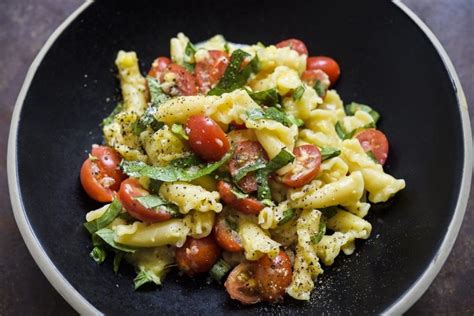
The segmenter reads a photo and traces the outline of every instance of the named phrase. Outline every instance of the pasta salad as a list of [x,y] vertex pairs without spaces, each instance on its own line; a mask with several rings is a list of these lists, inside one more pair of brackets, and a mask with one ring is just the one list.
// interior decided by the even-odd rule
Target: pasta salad
[[345,105],[333,87],[340,75],[339,65],[331,58],[323,56],[310,57],[304,43],[296,39],[285,40],[275,45],[239,45],[228,42],[220,35],[195,45],[182,33],[171,39],[170,57],[158,57],[145,77],[141,72],[136,52],[119,51],[115,61],[123,99],[102,123],[104,145],[94,145],[80,172],[80,179],[85,192],[93,199],[104,204],[101,208],[88,212],[84,226],[91,235],[93,247],[90,255],[98,264],[113,254],[113,269],[117,273],[123,260],[136,267],[135,290],[147,283],[161,285],[168,271],[176,266],[188,278],[208,273],[209,278],[224,285],[230,297],[244,304],[281,302],[286,294],[298,300],[309,300],[316,279],[323,271],[323,266],[330,266],[341,252],[348,256],[355,251],[355,239],[368,239],[373,226],[364,219],[373,203],[385,202],[405,187],[405,182],[384,172],[383,166],[388,156],[388,138],[376,127],[381,115],[370,106],[353,102]]

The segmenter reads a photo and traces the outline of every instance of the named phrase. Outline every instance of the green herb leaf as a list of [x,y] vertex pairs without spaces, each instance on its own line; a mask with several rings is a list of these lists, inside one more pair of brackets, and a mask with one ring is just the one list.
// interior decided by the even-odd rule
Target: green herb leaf
[[124,256],[124,253],[120,251],[116,251],[115,254],[113,262],[113,270],[115,274],[117,274],[119,270],[120,266],[120,264]]
[[319,228],[318,232],[314,235],[311,238],[311,242],[314,244],[318,244],[321,240],[325,234],[326,230],[326,225],[324,222],[320,221]]
[[175,134],[182,139],[186,140],[190,139],[185,131],[184,126],[181,124],[173,124],[171,128],[171,131]]
[[162,89],[159,81],[153,77],[147,76],[146,80],[147,80],[148,87],[150,94],[150,106],[153,107],[160,107],[158,106],[171,98],[162,90]]
[[380,163],[375,156],[375,154],[373,153],[374,152],[370,150],[366,152],[367,156],[373,161],[378,164],[380,164]]
[[255,175],[256,181],[258,185],[257,193],[258,199],[263,200],[267,199],[271,200],[271,192],[268,181],[269,174],[281,168],[294,161],[295,157],[292,153],[288,152],[286,149],[282,149],[279,154],[269,161],[264,169],[260,169],[256,171]]
[[265,169],[261,169],[256,172],[255,177],[258,186],[257,191],[257,193],[258,199],[263,200],[267,199],[271,200],[272,196],[271,195],[271,190],[269,186],[268,179],[269,171],[268,173]]
[[175,160],[166,166],[160,167],[148,165],[140,161],[127,161],[123,160],[121,163],[122,170],[128,175],[132,177],[139,177],[144,176],[165,182],[184,181],[190,181],[211,173],[228,161],[232,155],[232,151],[230,151],[222,157],[220,161],[205,164],[200,162],[195,156],[192,156]]
[[249,173],[257,170],[262,169],[266,167],[266,162],[263,160],[260,159],[250,164],[238,170],[238,171],[234,177],[233,178],[234,182],[238,182],[239,181],[243,178]]
[[319,80],[317,80],[313,88],[314,88],[319,97],[324,98],[324,97],[327,91],[328,87],[328,86],[323,83]]
[[237,231],[238,230],[238,226],[237,221],[234,217],[229,215],[225,217],[225,220],[227,224],[233,231]]
[[290,122],[298,127],[300,127],[304,125],[304,121],[298,118],[297,118],[290,114],[287,114],[287,117]]
[[158,180],[153,179],[149,179],[149,183],[148,188],[151,193],[153,193],[158,194],[160,187],[163,182]]
[[255,92],[247,91],[249,95],[254,101],[260,105],[263,105],[271,107],[280,105],[281,99],[281,98],[279,94],[276,89],[272,88],[272,89],[265,90],[257,92]]
[[369,106],[364,104],[361,104],[354,102],[351,103],[345,106],[345,111],[347,115],[354,115],[356,111],[360,110],[369,113],[372,117],[375,123],[376,124],[380,118],[380,114]]
[[[128,246],[127,245],[123,245],[115,242],[114,237],[115,234],[113,230],[106,228],[102,228],[94,233],[93,238],[94,240],[94,236],[100,238],[100,240],[104,242],[108,245],[114,249],[119,250],[126,252],[132,253],[136,251],[136,249]],[[97,244],[97,240],[93,243]]]
[[188,42],[185,48],[184,56],[183,65],[188,71],[193,72],[194,70],[195,65],[194,58],[194,54],[196,53],[196,49],[194,45],[189,41]]
[[293,92],[293,97],[292,95],[293,100],[297,101],[300,100],[303,95],[305,91],[305,87],[303,85],[299,85]]
[[285,112],[281,111],[274,107],[269,107],[265,109],[259,108],[251,109],[246,112],[247,118],[255,121],[263,119],[267,119],[276,121],[288,127],[294,124],[301,127],[304,123],[302,120],[298,119],[291,115],[285,113]]
[[88,230],[90,234],[92,234],[110,224],[119,214],[121,212],[122,206],[119,200],[118,199],[114,199],[113,201],[102,215],[102,216],[96,219],[89,222],[84,223],[84,227]]
[[339,156],[341,153],[341,151],[339,149],[331,147],[324,147],[326,148],[322,148],[320,152],[321,154],[321,161],[325,161],[325,160]]
[[210,271],[209,271],[211,278],[219,282],[221,281],[226,274],[230,271],[230,267],[229,264],[222,259],[219,259],[212,267]]
[[140,204],[146,208],[155,208],[155,207],[167,204],[168,202],[164,200],[160,197],[156,195],[150,195],[152,194],[138,197],[134,197],[135,200],[139,201]]
[[341,140],[351,139],[357,130],[358,129],[352,130],[354,131],[348,132],[346,131],[339,121],[338,121],[335,126],[335,130]]
[[142,286],[147,283],[153,283],[157,285],[161,285],[161,281],[160,278],[150,271],[146,270],[147,269],[142,269],[137,275],[134,279],[134,289],[136,290]]
[[150,126],[154,130],[152,131],[156,131],[158,130],[164,126],[164,123],[160,122],[157,121],[154,115],[156,113],[157,109],[156,107],[148,107],[144,114],[135,122],[133,129],[133,133],[138,136],[139,135]]
[[283,216],[281,220],[279,221],[277,225],[280,226],[281,226],[287,223],[294,217],[296,213],[294,209],[288,209],[283,212]]
[[257,56],[252,59],[249,64],[242,68],[242,62],[251,55],[241,49],[237,49],[232,53],[229,64],[224,73],[224,74],[216,86],[208,92],[208,95],[220,95],[224,93],[233,91],[244,86],[249,78],[252,72],[258,73],[259,61]]
[[121,102],[119,102],[110,114],[105,118],[103,120],[100,125],[102,127],[108,125],[113,122],[115,116],[122,111],[123,107],[123,103]]
[[321,208],[320,210],[323,215],[328,219],[334,216],[337,212],[338,207],[336,206],[329,206],[331,207]]
[[248,194],[243,193],[243,192],[238,189],[234,187],[231,187],[230,191],[239,199],[243,199],[248,197]]
[[295,157],[294,155],[285,149],[282,149],[273,159],[268,162],[266,169],[269,172],[273,172],[285,166],[294,161]]
[[103,247],[95,246],[90,253],[90,256],[96,263],[101,264],[106,258],[106,251],[102,248]]
[[225,42],[224,46],[224,50],[228,55],[230,52],[230,47],[228,42]]

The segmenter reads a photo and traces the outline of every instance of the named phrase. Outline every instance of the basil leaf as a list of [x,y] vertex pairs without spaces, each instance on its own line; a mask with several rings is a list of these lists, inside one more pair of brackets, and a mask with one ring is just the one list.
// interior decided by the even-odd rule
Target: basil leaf
[[294,124],[300,125],[304,122],[299,121],[295,118],[290,119],[290,116],[274,107],[270,107],[265,109],[259,108],[249,110],[246,112],[247,118],[255,121],[263,119],[268,119],[276,121],[288,127]]
[[121,163],[121,167],[125,174],[132,177],[139,177],[144,176],[165,182],[184,181],[190,181],[211,173],[228,161],[232,155],[232,151],[230,151],[222,157],[219,161],[211,163],[203,164],[194,156],[184,158],[175,160],[166,166],[160,167],[148,165],[140,161],[127,161],[123,160]]
[[259,61],[257,56],[252,59],[249,64],[248,64],[242,69],[241,65],[244,60],[251,55],[241,49],[237,49],[231,54],[230,62],[225,71],[222,77],[215,87],[208,92],[208,95],[220,95],[224,93],[233,91],[244,86],[247,82],[252,72],[258,72]]
[[[106,228],[102,228],[94,233],[93,237],[94,239],[94,236],[98,237],[102,241],[114,249],[119,250],[126,252],[133,253],[137,250],[133,248],[125,245],[121,245],[121,244],[115,242],[114,237],[115,234],[113,230]],[[97,240],[93,243],[97,244]]]
[[158,194],[160,187],[163,182],[158,180],[153,179],[149,179],[148,190],[152,193]]
[[102,247],[96,246],[92,249],[92,250],[89,255],[96,263],[101,264],[106,258],[106,252]]
[[300,127],[304,125],[304,121],[298,118],[297,118],[290,114],[287,114],[287,117],[290,122],[298,127]]
[[103,214],[98,218],[89,222],[84,223],[84,227],[88,230],[90,234],[92,234],[101,229],[105,227],[109,224],[118,216],[122,209],[122,205],[118,199],[114,199],[112,202]]
[[311,237],[311,241],[314,245],[315,244],[319,243],[325,234],[326,230],[326,226],[324,222],[320,221],[319,228],[318,232],[314,235]]
[[249,95],[257,104],[261,105],[270,106],[268,107],[278,106],[281,101],[281,98],[279,94],[276,89],[272,88],[272,89],[265,90],[257,92],[255,92],[247,91]]
[[338,121],[335,126],[335,130],[341,140],[351,139],[357,130],[357,129],[354,130],[348,133],[340,123],[339,121]]
[[150,94],[150,106],[153,107],[160,107],[158,106],[171,98],[162,90],[162,89],[159,81],[153,77],[147,76],[147,79],[146,77],[148,87]]
[[328,88],[329,87],[322,82],[323,81],[317,80],[313,88],[315,90],[319,97],[324,98],[326,94]]
[[115,254],[113,262],[113,270],[115,274],[117,274],[120,267],[120,264],[124,256],[124,252],[118,251],[114,253]]
[[238,189],[234,187],[231,187],[230,191],[239,199],[243,199],[248,197],[248,194],[244,193]]
[[375,156],[373,152],[373,151],[370,150],[366,152],[367,156],[373,161],[378,164],[380,164],[380,163]]
[[336,206],[332,206],[328,207],[319,209],[326,218],[328,219],[334,216],[337,212],[338,207]]
[[345,106],[345,111],[347,115],[354,115],[356,111],[360,110],[369,113],[372,117],[375,123],[377,123],[380,118],[380,114],[369,106],[367,105],[353,102]]
[[134,279],[134,289],[136,290],[140,287],[147,283],[153,283],[157,285],[161,285],[161,281],[160,278],[150,271],[146,270],[147,269],[142,269],[137,275]]
[[230,271],[230,267],[229,264],[222,259],[219,259],[212,267],[209,272],[211,277],[215,280],[219,282],[220,282],[225,275]]
[[100,125],[102,127],[103,127],[113,122],[115,116],[122,111],[123,107],[123,103],[121,102],[119,102],[113,110],[107,117],[103,119]]
[[238,182],[239,181],[243,178],[249,173],[266,167],[266,162],[263,160],[259,159],[253,163],[239,169],[237,173],[233,177],[234,182]]
[[271,190],[269,186],[268,179],[269,173],[265,169],[261,169],[256,172],[255,177],[258,186],[257,191],[257,195],[258,199],[262,200],[269,199],[271,200],[272,196],[271,195]]
[[281,226],[287,223],[288,222],[295,216],[296,212],[295,213],[294,209],[288,209],[283,212],[283,216],[281,220],[279,221],[277,225],[280,226]]
[[293,154],[289,152],[285,149],[282,149],[278,155],[268,162],[266,168],[257,170],[255,176],[258,186],[257,193],[258,199],[263,200],[267,199],[271,200],[271,192],[268,181],[268,178],[271,173],[294,161],[295,158]]
[[293,92],[293,97],[292,95],[293,100],[297,101],[300,100],[303,95],[305,91],[305,87],[303,85],[299,85]]
[[285,149],[282,149],[273,159],[268,162],[266,169],[266,171],[271,172],[273,172],[285,166],[294,161],[295,157],[294,155]]
[[185,131],[184,126],[181,124],[173,124],[171,128],[171,131],[175,134],[180,138],[186,140],[190,139]]
[[233,231],[237,231],[238,230],[238,226],[237,222],[235,218],[231,216],[227,216],[226,215],[225,220],[227,224]]
[[134,197],[135,200],[139,201],[140,204],[146,208],[155,208],[155,207],[167,204],[168,202],[164,200],[160,197],[156,195],[150,195],[152,194],[138,197]]
[[228,55],[230,52],[230,47],[228,42],[225,42],[224,46],[224,50]]
[[148,107],[144,114],[135,122],[133,129],[133,133],[138,136],[139,135],[150,126],[154,130],[152,131],[156,131],[158,130],[164,126],[164,122],[158,122],[155,117],[154,115],[157,111],[157,107]]
[[339,156],[341,153],[341,151],[339,149],[331,147],[324,147],[326,148],[322,148],[320,152],[321,154],[321,161],[325,161],[325,160]]
[[272,200],[268,199],[264,199],[260,202],[266,206],[274,206],[274,204]]
[[194,71],[195,64],[194,59],[194,54],[196,53],[196,49],[194,45],[189,41],[188,41],[187,45],[186,45],[184,53],[183,66],[185,68],[189,71],[192,72]]

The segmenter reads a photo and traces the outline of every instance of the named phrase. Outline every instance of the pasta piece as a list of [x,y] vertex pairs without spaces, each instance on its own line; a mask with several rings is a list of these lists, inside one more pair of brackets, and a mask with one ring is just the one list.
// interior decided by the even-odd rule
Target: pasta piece
[[338,120],[342,119],[345,115],[343,102],[340,97],[336,91],[337,90],[328,90],[324,98],[323,102],[319,107],[319,109],[325,110],[329,110],[333,111],[337,113],[337,120]]
[[278,48],[272,45],[265,47],[254,45],[251,49],[256,52],[260,62],[260,68],[262,72],[270,73],[274,69],[280,66],[284,66],[296,71],[299,77],[306,69],[306,63],[307,55],[300,55],[295,51],[288,47]]
[[302,85],[298,72],[292,69],[285,66],[278,66],[272,73],[265,77],[258,76],[247,84],[255,91],[261,91],[269,89],[276,88],[280,95],[286,95],[291,91]]
[[189,235],[195,238],[202,238],[208,236],[212,231],[214,223],[215,217],[215,212],[204,212],[192,211],[187,215],[185,216],[184,221],[185,225],[189,228]]
[[291,207],[308,209],[313,208],[317,209],[337,205],[344,205],[354,203],[360,199],[364,192],[364,184],[362,174],[359,172],[354,172],[347,176],[343,177],[337,181],[325,185],[318,189],[303,195],[290,202]]
[[343,141],[341,148],[341,158],[347,163],[350,172],[361,171],[365,184],[365,188],[368,192],[368,200],[374,203],[385,202],[392,196],[405,187],[405,181],[401,179],[397,180],[392,176],[384,172],[382,166],[373,161],[365,152],[357,139],[352,139]]
[[224,51],[226,47],[225,46],[227,42],[223,36],[219,34],[218,34],[203,42],[199,43],[195,45],[198,50],[219,50]]
[[258,225],[250,221],[244,219],[240,221],[239,226],[239,232],[244,250],[246,259],[255,261],[259,259],[262,255],[267,254],[271,258],[278,256],[280,244],[270,238],[269,234],[265,231],[261,229]]
[[326,224],[328,228],[334,231],[339,231],[344,233],[349,232],[353,232],[355,238],[367,239],[370,235],[372,229],[372,225],[367,221],[355,215],[343,210],[338,209],[335,215],[328,219]]
[[320,242],[314,246],[316,250],[318,256],[324,264],[324,265],[329,266],[333,264],[335,259],[339,254],[341,250],[345,251],[345,255],[350,255],[354,250],[354,240],[355,238],[352,232],[344,233],[340,232],[336,232],[331,235],[324,235]]
[[210,103],[215,101],[218,97],[212,96],[207,96],[197,95],[195,96],[182,96],[174,98],[162,103],[154,115],[157,120],[166,124],[170,126],[174,123],[185,124],[188,118],[193,115],[205,114],[206,105]]
[[186,62],[193,62],[193,60],[184,60],[188,57],[185,54],[185,50],[187,45],[189,42],[189,38],[182,33],[181,32],[177,34],[177,37],[171,39],[170,42],[170,53],[172,61],[177,64],[182,65]]
[[354,203],[345,204],[344,207],[347,210],[353,214],[361,218],[365,217],[368,213],[369,210],[371,206],[370,204],[365,202],[358,201]]
[[174,263],[174,252],[172,248],[164,246],[160,247],[150,248],[136,250],[134,253],[129,253],[126,257],[127,261],[137,267],[140,272],[145,271],[155,279],[153,280],[156,284],[160,284],[165,277],[168,271],[170,266]]
[[115,242],[126,245],[138,247],[155,247],[167,245],[171,245],[181,247],[184,243],[188,234],[189,229],[181,219],[170,219],[170,220],[158,223],[148,224],[137,221],[130,225],[119,225],[115,227],[115,236],[114,238]]
[[336,157],[322,162],[319,173],[317,177],[319,179],[326,184],[338,181],[338,180],[347,175],[349,169],[346,163],[339,157]]
[[374,120],[370,114],[364,111],[359,110],[359,111],[354,112],[356,113],[352,116],[347,116],[342,119],[342,124],[346,131],[350,132],[359,128],[370,125],[371,124],[375,124]]
[[209,192],[202,187],[184,182],[173,182],[169,183],[163,183],[160,188],[159,193],[161,197],[177,205],[181,214],[187,214],[191,210],[195,210],[201,212],[206,212],[213,211],[217,213],[221,212],[222,208],[222,204],[219,201],[219,193],[215,191]]
[[241,130],[235,130],[231,131],[226,135],[231,145],[234,146],[243,141],[257,141],[257,139],[254,131],[250,129],[243,129]]
[[286,112],[300,119],[305,120],[310,119],[312,111],[314,111],[323,101],[317,94],[313,88],[308,86],[304,84],[305,89],[300,99],[294,101],[293,97],[287,97],[283,99],[283,104]]
[[275,206],[268,206],[261,210],[258,216],[258,223],[261,227],[265,229],[276,228],[281,220],[284,218],[285,211],[289,210],[288,201],[285,201]]
[[282,246],[287,247],[293,246],[297,241],[297,235],[296,220],[297,216],[295,216],[295,217],[285,224],[280,226],[278,226],[274,229],[271,229],[270,232],[272,239],[281,244]]
[[110,203],[103,206],[98,209],[90,211],[86,214],[86,221],[89,222],[90,222],[99,218],[104,214],[110,205]]
[[155,132],[148,130],[141,133],[140,138],[144,148],[148,156],[150,163],[157,166],[163,166],[169,164],[172,160],[188,156],[190,153],[187,146],[179,137],[172,133],[168,126],[165,126]]
[[341,141],[335,130],[335,125],[339,119],[340,115],[339,113],[344,110],[338,110],[334,111],[330,110],[317,109],[311,112],[311,116],[305,121],[305,125],[307,128],[302,130],[299,134],[299,137],[304,140],[319,147],[334,147],[339,148]]

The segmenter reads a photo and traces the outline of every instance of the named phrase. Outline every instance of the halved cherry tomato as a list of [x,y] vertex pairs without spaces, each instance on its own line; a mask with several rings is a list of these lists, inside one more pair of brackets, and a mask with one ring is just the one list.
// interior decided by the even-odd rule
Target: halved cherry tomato
[[88,195],[93,199],[100,202],[111,202],[114,197],[114,192],[119,188],[124,176],[119,167],[121,158],[120,154],[110,147],[93,145],[91,155],[92,157],[85,160],[81,168],[80,176],[81,184]]
[[295,39],[287,39],[276,44],[275,46],[279,48],[288,47],[296,51],[301,55],[308,55],[308,51],[306,46],[301,40]]
[[316,176],[318,174],[321,162],[321,155],[318,148],[316,146],[308,144],[309,145],[303,145],[295,148],[293,152],[296,157],[296,161],[294,163],[294,168],[288,173],[283,176],[282,181],[286,186],[297,188],[295,187],[300,187],[308,183],[313,180]]
[[226,183],[227,182],[220,180],[217,186],[222,202],[223,200],[227,204],[232,207],[236,210],[246,214],[252,214],[257,215],[264,207],[263,203],[255,199],[249,197],[241,199],[237,198],[234,193],[232,193],[230,184]]
[[291,262],[287,254],[281,249],[279,253],[274,259],[270,259],[267,255],[262,256],[257,262],[257,267],[255,273],[255,278],[258,284],[261,300],[272,302],[277,302],[282,300],[286,289],[291,283],[292,279],[292,267]]
[[149,71],[148,74],[150,76],[159,79],[162,71],[166,69],[171,63],[170,59],[166,57],[158,57],[153,61],[152,66]]
[[383,165],[388,157],[389,144],[387,139],[384,133],[374,128],[370,128],[362,131],[355,135],[355,136],[359,141],[364,150],[367,152],[371,151],[379,163]]
[[234,122],[229,123],[230,127],[229,131],[236,130],[240,130],[247,129],[247,128],[245,124],[238,124],[233,121]]
[[[253,164],[259,160],[263,160],[268,161],[268,157],[265,151],[258,141],[242,141],[237,145],[233,155],[229,163],[229,170],[232,177],[236,176],[241,169]],[[257,190],[257,183],[255,177],[254,172],[250,172],[243,178],[239,181],[238,185],[244,192],[248,193],[253,192]]]
[[229,275],[224,285],[225,285],[227,291],[231,298],[239,301],[244,304],[255,304],[261,301],[258,284],[255,278],[255,274],[257,267],[256,262],[250,262],[246,261],[246,262],[241,263],[234,268]]
[[141,220],[145,222],[159,222],[167,220],[172,218],[172,214],[165,209],[160,207],[154,208],[147,208],[140,203],[136,198],[145,196],[150,194],[149,192],[143,188],[140,184],[137,179],[131,178],[126,179],[128,180],[123,181],[120,187],[119,194],[119,198],[123,206],[128,213],[133,217],[137,219]]
[[163,85],[165,92],[173,96],[188,96],[197,94],[197,90],[195,78],[191,73],[181,66],[177,64],[169,64],[167,68],[161,72],[160,79],[161,82],[168,82],[173,83],[169,86]]
[[325,72],[329,77],[330,82],[330,86],[334,85],[338,79],[340,75],[340,68],[337,62],[333,59],[329,57],[323,56],[315,56],[307,58],[307,70],[319,69]]
[[203,115],[193,115],[187,121],[185,130],[189,138],[188,142],[193,151],[201,158],[207,161],[216,161],[222,158],[226,154],[230,147],[229,142],[224,132],[215,121],[208,117]]
[[222,213],[217,216],[214,227],[214,236],[216,241],[220,247],[226,251],[233,252],[239,252],[243,251],[241,240],[239,234],[229,226],[228,222],[229,218],[229,214]]
[[226,69],[229,63],[229,57],[227,53],[222,51],[216,50],[209,50],[207,58],[196,63],[195,70],[195,74],[197,83],[201,92],[205,94],[220,80]]
[[313,69],[309,70],[305,70],[300,78],[309,85],[313,87],[315,86],[317,81],[319,81],[319,89],[321,89],[321,91],[317,91],[318,95],[323,98],[324,98],[328,89],[330,85],[330,81],[328,75],[323,71],[319,69]]
[[218,259],[220,255],[221,251],[216,242],[211,235],[203,238],[197,239],[190,237],[188,237],[184,245],[180,248],[176,248],[175,256],[177,264],[180,270],[190,276],[209,271]]

